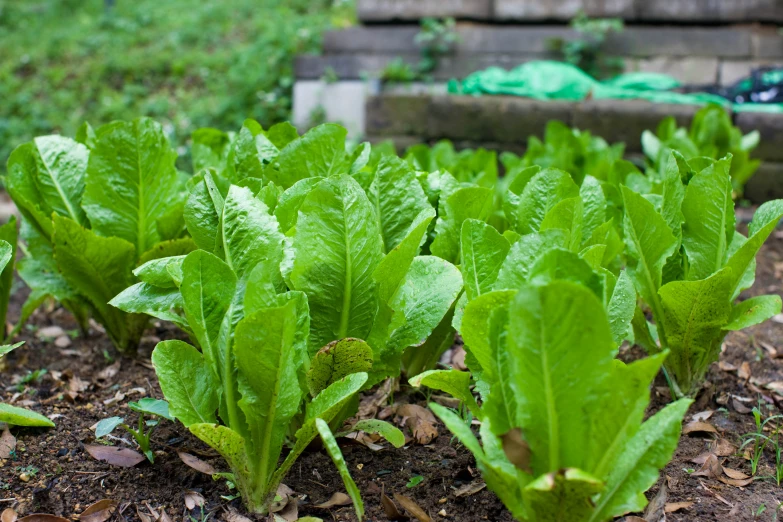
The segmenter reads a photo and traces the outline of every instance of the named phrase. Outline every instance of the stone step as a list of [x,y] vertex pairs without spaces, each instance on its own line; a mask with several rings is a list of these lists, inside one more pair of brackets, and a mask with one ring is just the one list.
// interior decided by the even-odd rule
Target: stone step
[[[611,143],[624,142],[629,155],[641,155],[641,133],[647,129],[653,130],[663,118],[670,115],[674,116],[679,126],[688,126],[699,106],[658,104],[637,100],[589,100],[581,102],[540,101],[508,96],[474,97],[446,95],[381,94],[368,97],[365,114],[365,136],[371,141],[391,140],[403,148],[415,143],[450,139],[460,148],[482,147],[502,151],[523,152],[529,136],[542,136],[549,120],[559,120],[570,126],[589,131]],[[777,114],[741,112],[733,115],[735,123],[746,133],[757,129],[761,134],[761,143],[751,156],[762,159],[762,165],[746,187],[746,197],[756,203],[783,197],[783,117]]]
[[[749,27],[722,27],[630,26],[621,32],[608,35],[605,46],[606,52],[612,55],[638,57],[666,56],[679,57],[701,56],[731,58],[783,58],[783,37],[766,29]],[[460,40],[454,46],[455,55],[493,53],[541,55],[549,53],[551,48],[549,42],[553,39],[575,40],[580,35],[568,27],[554,25],[532,26],[496,26],[484,24],[461,23],[455,28]],[[325,54],[418,54],[421,48],[414,40],[420,29],[415,26],[362,26],[324,33],[323,50]]]
[[[366,105],[365,134],[373,136],[413,136],[425,141],[441,139],[464,140],[482,142],[515,143],[525,142],[530,135],[542,135],[546,123],[551,120],[559,120],[571,126],[594,133],[611,142],[624,142],[628,152],[641,152],[640,136],[645,129],[654,130],[665,116],[674,116],[679,126],[689,126],[693,116],[700,106],[690,105],[653,103],[641,100],[586,100],[581,102],[543,101],[511,96],[485,96],[479,97],[431,94],[415,95],[383,93],[368,97]],[[734,123],[745,133],[758,130],[761,136],[760,145],[754,150],[753,157],[783,162],[783,115],[763,112],[738,112],[733,114]]]
[[365,114],[365,133],[372,137],[393,136],[413,136],[422,141],[443,139],[510,144],[524,144],[531,135],[541,136],[548,120],[559,120],[568,125],[593,132],[611,142],[624,142],[629,152],[641,151],[640,137],[643,130],[654,129],[665,116],[673,115],[680,126],[687,126],[699,107],[687,105],[659,104],[636,100],[589,100],[581,102],[542,101],[510,96],[485,96],[481,97],[446,95],[428,95],[382,94],[368,97]]
[[[699,85],[708,84],[730,85],[742,78],[748,77],[753,69],[763,66],[783,66],[783,58],[776,60],[731,60],[707,57],[660,57],[647,58],[624,58],[625,72],[651,72],[668,74],[683,83]],[[324,56],[310,55],[299,55],[295,62],[295,76],[301,80],[314,80],[333,75],[342,80],[373,79],[381,78],[385,67],[393,61],[401,59],[413,68],[422,60],[418,54],[405,53],[401,54],[332,54]],[[444,82],[453,79],[463,79],[470,74],[494,66],[509,70],[531,60],[556,59],[555,55],[507,54],[462,54],[446,56],[439,60],[436,69],[429,74],[433,80]]]
[[357,6],[359,19],[364,22],[416,21],[426,17],[467,19],[504,22],[557,21],[568,22],[581,11],[592,17],[618,17],[630,22],[722,23],[757,22],[783,22],[783,4],[777,0],[646,0],[642,2],[635,0],[358,0]]

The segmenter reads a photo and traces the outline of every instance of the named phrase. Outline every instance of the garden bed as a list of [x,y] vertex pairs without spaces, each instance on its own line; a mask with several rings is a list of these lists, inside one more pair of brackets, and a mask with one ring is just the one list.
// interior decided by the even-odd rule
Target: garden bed
[[[198,506],[190,512],[194,520],[232,520],[232,512],[245,513],[239,500],[225,499],[236,492],[228,490],[225,480],[215,480],[183,464],[177,452],[191,453],[220,471],[228,471],[221,458],[178,423],[165,421],[152,435],[155,465],[144,462],[128,469],[96,461],[84,449],[84,445],[97,443],[91,427],[101,419],[117,415],[126,417],[131,425],[138,419],[127,407],[127,402],[146,396],[162,397],[149,357],[157,341],[183,337],[174,327],[160,326],[148,331],[136,360],[119,358],[107,337],[94,328],[88,337],[75,336],[70,346],[57,347],[53,339],[40,336],[46,326],[60,326],[67,334],[77,323],[61,308],[36,311],[21,338],[27,345],[5,358],[0,400],[26,406],[54,419],[58,426],[52,430],[14,428],[17,448],[11,458],[0,460],[0,510],[13,507],[19,514],[48,513],[74,519],[89,505],[106,498],[119,503],[112,520],[151,521],[164,510],[174,520],[188,520],[185,496],[192,491],[204,499],[203,514]],[[695,476],[701,467],[690,460],[710,450],[719,439],[739,448],[745,435],[755,429],[751,409],[760,401],[775,414],[780,403],[773,390],[783,391],[783,346],[783,323],[774,320],[727,336],[721,362],[710,369],[707,387],[690,410],[685,423],[697,412],[713,412],[703,421],[715,428],[716,433],[698,432],[683,435],[673,461],[663,470],[658,484],[647,493],[651,499],[666,485],[669,508],[678,510],[667,514],[667,521],[773,520],[781,489],[773,479],[758,479],[743,487],[728,484],[710,476]],[[381,503],[381,496],[406,495],[435,520],[476,521],[509,521],[513,519],[496,497],[483,484],[471,454],[439,423],[434,424],[439,435],[426,445],[413,440],[400,450],[385,446],[377,451],[346,439],[340,439],[343,453],[366,503],[368,520],[391,520]],[[313,448],[295,464],[285,481],[299,496],[299,516],[314,516],[327,520],[356,520],[351,505],[320,509],[314,507],[345,487],[325,451]],[[782,293],[783,235],[770,236],[759,254],[756,283],[746,294]],[[376,402],[378,415],[394,421],[396,407],[411,404],[426,406],[425,394],[403,387]],[[737,453],[721,458],[724,467],[750,475],[750,462]],[[664,381],[660,377],[653,390],[652,413],[670,401]],[[11,379],[45,368],[48,372],[38,380],[18,387],[24,392],[18,396]],[[774,454],[768,449],[761,460],[756,477],[774,476]],[[26,292],[20,290],[14,294],[9,318],[17,319]],[[112,444],[128,447],[129,435],[118,432],[127,442],[109,439]],[[625,359],[639,356],[635,348],[620,352]],[[366,406],[374,399],[365,395]]]

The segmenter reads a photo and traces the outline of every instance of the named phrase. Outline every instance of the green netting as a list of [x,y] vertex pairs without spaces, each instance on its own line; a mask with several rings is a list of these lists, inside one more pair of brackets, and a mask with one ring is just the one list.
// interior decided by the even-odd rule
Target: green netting
[[557,100],[578,101],[590,97],[594,99],[640,99],[658,103],[689,104],[701,105],[715,103],[737,111],[783,112],[783,104],[758,104],[754,103],[734,104],[722,97],[707,93],[679,93],[671,90],[682,85],[677,80],[665,74],[636,72],[623,74],[603,82],[596,80],[577,67],[565,63],[553,61],[531,61],[510,70],[494,67],[473,73],[462,81],[452,80],[448,87],[450,93],[474,95],[493,94],[514,95],[543,100]]

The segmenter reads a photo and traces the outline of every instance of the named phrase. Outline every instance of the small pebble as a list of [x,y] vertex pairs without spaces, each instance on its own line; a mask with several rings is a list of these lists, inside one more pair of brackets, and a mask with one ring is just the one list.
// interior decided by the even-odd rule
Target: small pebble
[[68,449],[66,448],[61,448],[57,453],[57,457],[62,457],[67,455],[68,453]]
[[439,504],[445,504],[447,502],[447,498],[444,497],[439,500]]
[[441,517],[446,517],[447,515],[445,509],[441,509],[438,513]]
[[30,481],[30,475],[26,473],[22,473],[18,476],[21,481],[26,483]]

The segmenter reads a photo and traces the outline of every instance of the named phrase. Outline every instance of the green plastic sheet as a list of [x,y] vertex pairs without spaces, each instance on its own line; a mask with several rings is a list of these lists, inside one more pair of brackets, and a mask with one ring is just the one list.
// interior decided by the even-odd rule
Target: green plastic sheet
[[713,103],[738,111],[783,112],[783,104],[760,104],[754,103],[734,104],[722,97],[707,93],[680,93],[672,90],[681,85],[679,81],[665,74],[641,72],[625,73],[606,81],[598,81],[580,69],[567,63],[552,61],[530,61],[510,70],[494,67],[471,74],[462,81],[452,80],[448,85],[449,93],[471,95],[513,95],[542,100],[580,101],[590,97],[594,99],[639,99],[659,103],[702,105]]

